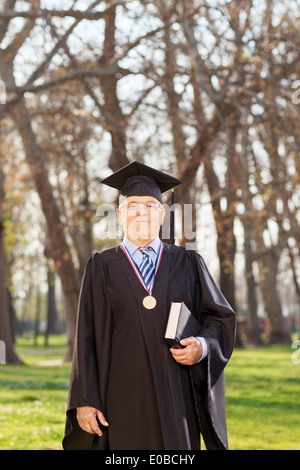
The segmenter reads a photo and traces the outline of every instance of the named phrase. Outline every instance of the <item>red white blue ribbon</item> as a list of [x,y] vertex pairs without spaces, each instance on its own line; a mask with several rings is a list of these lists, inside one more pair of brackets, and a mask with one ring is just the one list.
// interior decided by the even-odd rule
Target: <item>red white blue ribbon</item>
[[128,250],[125,245],[121,242],[121,246],[125,253],[132,267],[140,282],[145,289],[148,293],[150,295],[152,295],[153,290],[154,286],[154,280],[161,261],[163,250],[163,244],[160,240],[160,244],[156,263],[155,272],[152,280],[148,288],[146,286],[143,278],[138,268],[132,258]]

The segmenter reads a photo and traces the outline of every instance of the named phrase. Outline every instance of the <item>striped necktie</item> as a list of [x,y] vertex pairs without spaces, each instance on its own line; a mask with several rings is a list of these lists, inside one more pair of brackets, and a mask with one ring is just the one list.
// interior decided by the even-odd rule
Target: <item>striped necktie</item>
[[143,256],[139,269],[144,280],[145,285],[148,290],[153,279],[155,271],[155,267],[150,257],[149,252],[149,251],[154,249],[151,247],[147,247],[149,248],[139,248],[139,250],[143,255]]

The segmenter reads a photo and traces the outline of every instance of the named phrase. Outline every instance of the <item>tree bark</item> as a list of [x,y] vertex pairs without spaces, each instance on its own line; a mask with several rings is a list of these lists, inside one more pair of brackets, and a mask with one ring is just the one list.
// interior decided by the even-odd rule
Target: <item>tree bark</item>
[[56,276],[55,272],[51,268],[48,263],[48,271],[47,275],[48,287],[47,312],[47,323],[45,333],[45,346],[48,346],[48,342],[50,334],[55,334],[57,331],[57,312],[55,298],[55,280]]
[[249,343],[253,345],[257,345],[262,344],[261,334],[257,312],[258,307],[257,302],[256,287],[255,280],[253,272],[253,258],[251,244],[251,235],[250,233],[251,229],[248,224],[244,224],[244,243],[245,265],[245,271],[247,287],[248,313],[248,339]]
[[262,293],[266,313],[269,319],[269,325],[268,343],[272,344],[281,343],[289,343],[290,339],[283,317],[281,304],[277,288],[277,280],[278,262],[279,260],[274,247],[269,250],[264,250],[265,246],[261,236],[257,240],[257,247],[263,252],[265,253],[260,256],[258,261],[260,273],[260,286]]
[[[117,93],[117,85],[118,79],[117,74],[109,76],[104,76],[99,80],[104,97],[105,105],[105,118],[104,125],[111,136],[111,153],[109,163],[110,168],[114,171],[116,171],[129,163],[126,150],[126,128],[127,124],[122,111]],[[102,55],[99,59],[99,64],[104,67],[115,65],[115,58],[116,54],[115,47],[115,28],[116,8],[112,8],[105,13],[105,35]]]
[[4,175],[1,166],[1,161],[0,163],[0,340],[4,342],[5,346],[5,362],[9,364],[20,364],[22,362],[15,351],[13,341],[13,336],[11,326],[11,321],[9,313],[8,297],[6,287],[5,264],[4,237],[4,215],[3,211],[4,189]]
[[37,144],[35,136],[32,128],[29,114],[24,100],[22,97],[13,110],[13,117],[23,142],[27,162],[30,168],[35,185],[40,198],[42,209],[46,220],[49,237],[51,241],[52,255],[61,280],[66,306],[66,318],[68,345],[66,360],[70,360],[72,355],[75,333],[77,305],[80,287],[79,278],[74,266],[70,250],[66,238],[63,224],[60,219],[60,214],[46,170],[43,156]]

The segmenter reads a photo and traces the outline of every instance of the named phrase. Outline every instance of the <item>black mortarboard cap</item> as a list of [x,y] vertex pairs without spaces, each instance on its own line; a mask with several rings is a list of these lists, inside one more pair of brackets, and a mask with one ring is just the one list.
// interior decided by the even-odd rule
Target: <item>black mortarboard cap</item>
[[[155,169],[137,161],[135,161],[122,168],[100,182],[102,183],[119,190],[123,197],[136,196],[151,196],[162,202],[162,193],[173,188],[182,183],[182,181],[165,173]],[[173,209],[170,215],[170,241],[173,245],[175,243],[174,232],[174,216],[175,202],[174,193],[172,190],[172,203]]]
[[161,194],[168,190],[169,190],[182,183],[182,181],[158,170],[152,168],[144,164],[137,161],[135,161],[122,168],[100,182],[102,183],[119,190],[124,197],[135,196],[152,196],[162,202],[162,198]]

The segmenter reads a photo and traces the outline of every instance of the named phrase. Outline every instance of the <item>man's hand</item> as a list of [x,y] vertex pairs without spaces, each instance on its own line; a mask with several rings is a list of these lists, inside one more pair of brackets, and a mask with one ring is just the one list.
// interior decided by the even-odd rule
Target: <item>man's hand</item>
[[189,337],[182,340],[180,342],[181,345],[186,346],[183,348],[170,348],[170,351],[173,357],[178,363],[186,365],[193,365],[199,362],[202,356],[203,352],[203,348],[201,342],[197,338],[193,337]]
[[109,426],[109,424],[104,417],[103,413],[95,408],[87,406],[77,408],[77,420],[81,428],[85,431],[92,434],[96,434],[102,437],[102,432],[99,426],[96,417],[103,426]]

